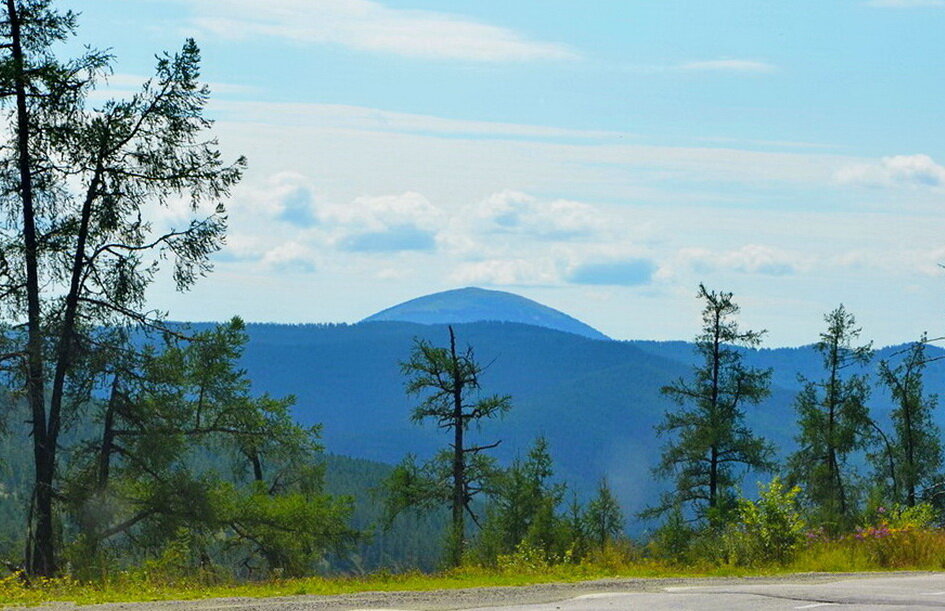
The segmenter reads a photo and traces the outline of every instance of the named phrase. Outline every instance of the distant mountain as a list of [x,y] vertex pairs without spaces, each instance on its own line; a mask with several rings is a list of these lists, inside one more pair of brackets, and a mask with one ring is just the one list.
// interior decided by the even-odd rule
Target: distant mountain
[[522,323],[571,333],[598,340],[607,340],[607,336],[586,324],[564,313],[521,296],[503,291],[488,290],[474,287],[468,287],[428,295],[410,300],[386,309],[366,318],[362,322],[398,321],[431,325],[480,322],[488,321]]

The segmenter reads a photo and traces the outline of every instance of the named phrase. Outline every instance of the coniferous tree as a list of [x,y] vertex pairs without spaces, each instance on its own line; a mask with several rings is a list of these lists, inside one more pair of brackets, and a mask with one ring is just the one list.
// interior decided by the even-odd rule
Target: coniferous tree
[[793,479],[801,485],[805,497],[818,513],[820,521],[834,530],[848,525],[854,514],[855,506],[851,488],[853,477],[846,460],[852,453],[866,447],[871,438],[872,423],[866,403],[871,392],[867,375],[848,371],[868,364],[872,357],[871,343],[856,347],[855,343],[861,332],[853,316],[842,305],[825,316],[826,328],[815,347],[822,357],[825,376],[821,381],[802,380],[804,387],[795,400],[795,408],[798,414],[800,431],[797,438],[800,449],[790,457],[789,464]]
[[[880,377],[890,393],[896,405],[891,414],[893,433],[890,442],[892,455],[888,457],[892,470],[888,478],[891,500],[911,507],[916,505],[921,496],[921,491],[930,485],[942,467],[942,450],[939,427],[935,424],[932,415],[937,405],[937,395],[926,395],[924,388],[924,371],[928,358],[926,354],[927,339],[924,335],[921,340],[910,345],[900,363],[896,366],[885,360],[880,363],[879,369]],[[876,466],[879,474],[889,473],[884,463]],[[876,457],[882,463],[887,456]]]
[[[110,54],[90,50],[78,59],[59,61],[53,52],[75,33],[75,14],[55,12],[49,0],[4,0],[0,24],[0,100],[9,124],[0,156],[0,204],[4,209],[0,239],[0,290],[6,327],[4,357],[12,383],[21,389],[29,410],[35,472],[27,568],[33,574],[52,575],[57,567],[54,507],[61,435],[74,410],[89,400],[99,355],[115,347],[113,328],[132,325],[160,326],[159,317],[146,306],[145,294],[163,259],[172,259],[175,285],[183,291],[209,269],[208,256],[218,249],[226,227],[221,201],[240,177],[243,160],[229,167],[222,162],[215,142],[202,136],[209,123],[202,115],[209,91],[199,84],[199,50],[189,40],[178,54],[159,57],[155,76],[131,99],[110,101],[93,110],[86,105],[86,95],[109,70]],[[191,204],[196,218],[183,228],[166,230],[152,225],[150,208],[179,197]],[[209,212],[198,213],[205,203]]]
[[408,456],[393,472],[387,482],[386,513],[389,521],[403,510],[411,507],[429,508],[444,504],[450,507],[451,523],[448,544],[448,563],[455,567],[461,563],[465,545],[465,514],[477,520],[470,506],[473,496],[483,491],[484,482],[494,470],[492,459],[482,452],[498,446],[500,442],[482,445],[469,445],[467,435],[470,426],[503,414],[511,407],[511,397],[496,395],[481,396],[480,377],[485,368],[476,361],[471,345],[464,352],[457,349],[455,333],[449,326],[449,347],[438,347],[420,338],[415,339],[414,347],[409,359],[401,364],[401,371],[407,376],[406,393],[422,398],[410,417],[417,423],[430,419],[441,429],[451,435],[450,447],[425,464],[419,465],[413,456]]
[[[98,562],[106,569],[109,555],[144,556],[138,548],[159,549],[174,542],[181,532],[203,533],[226,548],[230,556],[239,555],[241,563],[263,571],[277,569],[295,575],[306,573],[326,552],[344,549],[356,536],[346,523],[351,510],[348,500],[324,495],[318,427],[304,428],[295,423],[289,411],[294,399],[251,395],[249,378],[236,366],[247,340],[243,322],[238,318],[182,340],[168,335],[161,346],[125,352],[119,368],[114,360],[108,397],[86,408],[100,432],[72,450],[71,471],[64,475],[61,496],[78,533],[76,548],[83,564]],[[196,537],[188,537],[195,553],[209,560],[218,555]],[[222,465],[204,464],[215,457],[218,463],[228,455],[235,469],[230,477]]]
[[659,435],[672,435],[662,454],[656,473],[661,476],[674,478],[674,491],[663,496],[661,504],[643,512],[643,516],[654,516],[684,504],[689,504],[698,518],[708,518],[714,523],[735,507],[733,489],[737,481],[737,467],[762,470],[771,469],[773,450],[765,440],[753,434],[744,422],[746,405],[758,404],[769,395],[771,371],[747,367],[743,362],[743,349],[759,346],[763,332],[741,331],[735,318],[739,311],[730,293],[710,291],[700,284],[698,298],[705,300],[702,331],[696,338],[696,351],[702,361],[694,368],[692,380],[680,379],[660,390],[682,408],[667,412],[657,431]]
[[562,557],[572,542],[563,519],[556,511],[566,493],[566,486],[549,482],[553,475],[552,460],[545,437],[538,437],[524,459],[516,459],[509,468],[495,471],[488,484],[489,503],[484,523],[477,545],[477,553],[484,563],[492,563],[500,554],[512,554],[522,543],[543,555],[549,561]]
[[607,545],[615,540],[622,534],[624,526],[624,518],[618,502],[604,478],[599,483],[597,495],[589,503],[584,515],[584,520],[587,531],[594,545],[599,549],[604,549]]

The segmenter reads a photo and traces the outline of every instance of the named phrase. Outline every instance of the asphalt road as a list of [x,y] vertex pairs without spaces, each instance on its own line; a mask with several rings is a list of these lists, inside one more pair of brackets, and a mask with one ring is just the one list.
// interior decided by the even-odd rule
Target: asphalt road
[[340,596],[305,596],[263,599],[214,599],[194,601],[112,604],[80,607],[66,602],[34,608],[52,611],[218,611],[388,610],[419,611],[454,609],[520,611],[610,611],[626,609],[694,609],[710,611],[841,608],[846,609],[918,609],[945,606],[945,573],[852,574],[850,575],[811,574],[769,578],[717,579],[617,579],[568,584],[550,584],[510,588],[479,588],[425,592],[370,592]]
[[812,609],[904,609],[945,608],[945,574],[897,576],[845,579],[830,583],[797,584],[791,583],[736,585],[666,587],[662,592],[615,592],[581,595],[562,602],[504,607],[481,607],[477,611],[500,609],[504,611],[612,611],[626,609],[666,610],[673,609],[693,609],[713,611]]

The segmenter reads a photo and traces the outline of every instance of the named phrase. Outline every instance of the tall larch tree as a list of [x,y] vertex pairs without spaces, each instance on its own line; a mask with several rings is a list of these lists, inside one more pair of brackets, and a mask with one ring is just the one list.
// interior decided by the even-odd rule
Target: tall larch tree
[[465,515],[477,519],[470,506],[472,497],[483,490],[484,482],[492,471],[491,460],[483,452],[498,446],[500,442],[480,445],[470,444],[467,437],[470,426],[501,415],[511,407],[511,398],[506,395],[482,395],[480,378],[485,368],[477,362],[471,345],[464,350],[458,349],[454,328],[449,326],[449,346],[439,347],[417,337],[409,359],[401,364],[402,373],[407,376],[406,393],[420,398],[420,403],[413,411],[411,418],[415,423],[431,420],[451,437],[450,446],[422,466],[410,455],[398,466],[386,483],[388,493],[386,504],[389,519],[408,507],[427,508],[445,504],[450,507],[451,527],[448,543],[448,564],[458,566],[462,561],[466,536]]
[[766,470],[772,468],[773,449],[764,439],[755,435],[745,423],[745,406],[758,404],[768,396],[771,372],[745,366],[743,348],[754,348],[760,344],[763,332],[741,330],[736,320],[740,308],[732,300],[732,293],[710,291],[700,284],[697,298],[704,300],[702,332],[695,338],[695,349],[701,361],[694,368],[691,379],[680,379],[660,390],[681,408],[666,412],[663,422],[657,428],[658,435],[669,437],[656,472],[660,476],[674,479],[674,489],[663,497],[659,505],[646,511],[643,515],[654,516],[681,505],[688,505],[698,519],[708,518],[711,525],[723,519],[726,512],[734,508],[734,488],[738,481],[739,467],[748,470]]
[[801,485],[804,495],[822,523],[834,531],[849,526],[856,508],[851,488],[853,475],[847,461],[852,453],[865,448],[872,438],[873,423],[870,418],[867,403],[870,393],[869,377],[861,370],[872,360],[871,344],[857,346],[856,342],[861,333],[853,315],[841,305],[825,316],[826,329],[815,346],[822,358],[824,378],[815,382],[801,377],[804,386],[794,402],[800,429],[796,439],[800,448],[788,460],[793,480]]
[[[8,124],[0,154],[0,279],[6,343],[4,365],[28,407],[34,453],[35,481],[30,516],[27,567],[32,574],[51,575],[58,569],[54,520],[60,437],[71,413],[89,400],[101,373],[99,356],[115,349],[128,335],[114,330],[124,327],[161,327],[160,315],[147,306],[145,295],[164,261],[171,261],[176,288],[185,290],[210,268],[208,257],[219,248],[226,229],[222,201],[240,177],[244,161],[224,164],[215,141],[205,134],[210,124],[202,114],[210,92],[199,81],[200,50],[190,39],[177,54],[159,56],[155,75],[130,99],[108,101],[93,109],[86,103],[87,95],[110,71],[111,56],[94,50],[62,62],[53,53],[75,34],[75,14],[55,11],[50,0],[4,0],[0,25],[0,99]],[[173,200],[188,202],[194,217],[177,228],[165,226],[156,210]]]
[[[891,414],[893,433],[890,439],[892,472],[888,479],[891,500],[912,507],[919,502],[922,491],[929,486],[941,470],[943,457],[940,430],[933,420],[933,413],[937,405],[937,395],[926,394],[924,386],[924,372],[929,359],[926,349],[927,339],[924,335],[920,340],[909,345],[898,364],[885,360],[880,363],[879,375],[896,405]],[[881,474],[889,473],[883,466],[878,465],[877,472]]]

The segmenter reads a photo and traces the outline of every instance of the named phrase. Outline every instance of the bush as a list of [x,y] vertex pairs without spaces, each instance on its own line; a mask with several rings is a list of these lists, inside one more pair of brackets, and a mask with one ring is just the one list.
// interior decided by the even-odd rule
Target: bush
[[786,488],[779,478],[774,478],[767,487],[760,486],[758,501],[739,500],[737,512],[738,522],[726,532],[725,539],[731,554],[729,561],[736,564],[754,566],[771,563],[783,565],[791,562],[805,537],[805,523],[801,516],[797,502],[800,487]]
[[549,562],[545,550],[523,542],[518,545],[513,553],[499,555],[496,560],[496,567],[501,573],[512,574],[530,574],[547,572],[555,562]]

